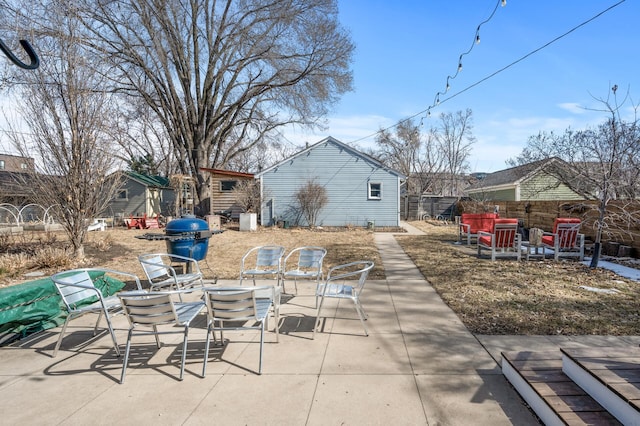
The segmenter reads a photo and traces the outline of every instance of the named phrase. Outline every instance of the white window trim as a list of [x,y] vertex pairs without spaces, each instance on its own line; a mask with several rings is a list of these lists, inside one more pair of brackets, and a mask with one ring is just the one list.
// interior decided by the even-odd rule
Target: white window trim
[[[382,199],[382,195],[383,187],[382,182],[368,182],[368,199],[371,200],[380,200]],[[379,191],[380,195],[378,196],[373,196],[372,193],[372,185],[379,185]]]

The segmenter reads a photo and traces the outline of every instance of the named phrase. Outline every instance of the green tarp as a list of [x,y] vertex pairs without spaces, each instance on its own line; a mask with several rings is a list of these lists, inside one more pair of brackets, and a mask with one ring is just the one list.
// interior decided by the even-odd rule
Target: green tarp
[[[0,343],[14,340],[36,332],[59,326],[64,322],[66,315],[61,299],[55,288],[53,282],[49,277],[0,289]],[[97,288],[101,290],[104,296],[108,296],[114,294],[125,286],[123,282],[107,276],[100,272],[93,271],[90,274]]]

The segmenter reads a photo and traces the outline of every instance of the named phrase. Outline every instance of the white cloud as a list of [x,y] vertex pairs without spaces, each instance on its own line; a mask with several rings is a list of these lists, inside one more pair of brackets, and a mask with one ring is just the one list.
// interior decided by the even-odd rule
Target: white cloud
[[558,104],[558,107],[574,114],[583,114],[587,111],[584,106],[583,106],[578,103],[570,102],[566,102],[568,103],[562,103]]
[[361,147],[367,147],[372,146],[375,139],[375,133],[381,128],[385,128],[396,123],[396,120],[386,117],[378,115],[355,115],[351,116],[337,117],[328,118],[325,130],[310,132],[301,131],[300,129],[288,128],[282,132],[286,139],[297,145],[303,145],[307,142],[311,144],[315,143],[329,136],[348,144],[354,143]]

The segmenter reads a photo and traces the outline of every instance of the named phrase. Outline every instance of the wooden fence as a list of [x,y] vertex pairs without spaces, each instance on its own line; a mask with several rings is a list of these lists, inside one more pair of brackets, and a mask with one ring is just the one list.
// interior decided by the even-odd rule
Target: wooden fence
[[401,218],[404,220],[419,220],[427,218],[436,218],[440,217],[445,219],[452,220],[455,216],[456,204],[460,198],[454,197],[424,196],[410,195],[406,195],[401,198]]
[[[457,205],[457,215],[466,212],[472,213],[487,212],[493,212],[497,209],[501,217],[508,218],[519,218],[525,230],[534,227],[551,232],[555,218],[560,217],[577,217],[582,219],[583,223],[581,229],[589,246],[595,240],[597,229],[596,224],[598,216],[598,205],[596,201],[500,201],[479,203],[470,201],[460,201]],[[614,200],[608,204],[602,239],[603,253],[611,255],[626,254],[630,251],[631,256],[637,257],[640,252],[640,201]],[[625,248],[619,250],[620,246],[625,247],[631,247],[631,251]]]

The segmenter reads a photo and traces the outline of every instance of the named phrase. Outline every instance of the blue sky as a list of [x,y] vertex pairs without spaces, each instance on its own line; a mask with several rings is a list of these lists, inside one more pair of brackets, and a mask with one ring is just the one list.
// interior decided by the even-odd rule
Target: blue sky
[[341,24],[350,32],[356,48],[353,66],[355,90],[343,96],[327,118],[327,129],[312,133],[286,132],[286,138],[296,144],[314,143],[329,135],[358,148],[373,147],[376,131],[425,110],[434,103],[436,93],[445,91],[447,76],[456,74],[459,55],[473,48],[462,60],[463,69],[450,83],[450,90],[440,97],[441,103],[431,109],[431,117],[423,119],[425,130],[436,124],[438,114],[470,108],[473,112],[475,143],[470,158],[471,172],[491,172],[506,168],[505,161],[519,154],[530,136],[542,131],[563,131],[568,127],[579,129],[598,124],[606,119],[606,113],[584,110],[603,106],[594,99],[609,96],[611,86],[617,83],[619,96],[628,90],[634,102],[640,101],[640,39],[638,35],[640,1],[627,0],[555,42],[479,84],[475,84],[534,51],[621,1],[619,0],[508,0],[505,7],[498,6],[491,20],[479,27],[480,43],[473,46],[478,26],[490,16],[499,0],[436,1],[432,0],[339,0]]

